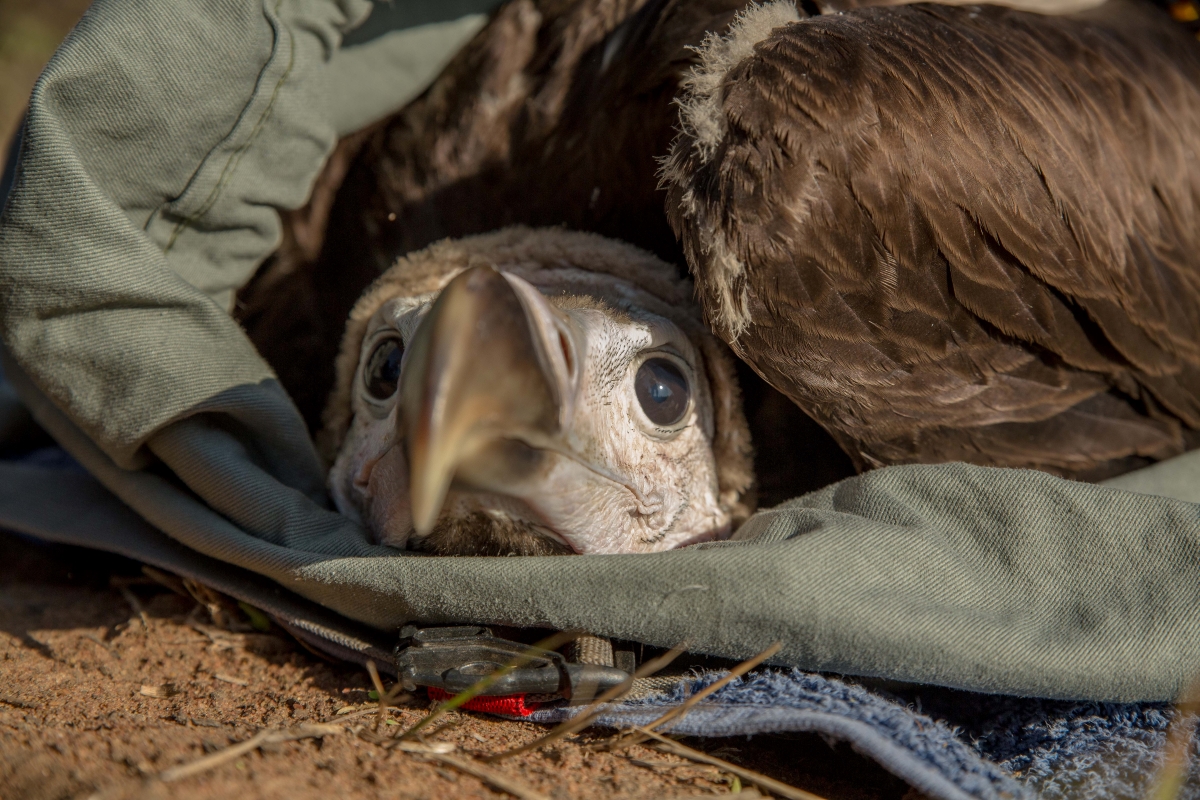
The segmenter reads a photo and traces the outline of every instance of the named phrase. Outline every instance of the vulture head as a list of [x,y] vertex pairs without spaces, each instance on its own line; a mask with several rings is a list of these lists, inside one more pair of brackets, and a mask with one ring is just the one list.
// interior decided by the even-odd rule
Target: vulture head
[[674,268],[640,249],[592,234],[555,229],[516,229],[440,243],[402,258],[365,292],[351,313],[337,365],[337,382],[326,412],[322,446],[331,462],[330,489],[341,512],[361,520],[383,544],[442,554],[526,554],[654,552],[725,537],[748,512],[752,475],[749,440],[730,356],[702,324],[689,281],[678,278]]

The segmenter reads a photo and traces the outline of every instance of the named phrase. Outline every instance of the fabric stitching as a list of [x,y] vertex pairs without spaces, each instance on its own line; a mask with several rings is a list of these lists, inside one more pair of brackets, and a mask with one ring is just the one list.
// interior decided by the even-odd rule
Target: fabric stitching
[[286,36],[289,50],[287,67],[277,81],[265,108],[244,142],[237,147],[227,160],[217,183],[199,209],[178,222],[174,228],[163,251],[165,255],[170,252],[184,230],[192,225],[210,211],[232,179],[245,154],[255,142],[270,118],[283,87],[290,77],[295,64],[295,38],[288,32],[279,15],[283,0],[276,0],[270,21],[276,33],[277,41]]

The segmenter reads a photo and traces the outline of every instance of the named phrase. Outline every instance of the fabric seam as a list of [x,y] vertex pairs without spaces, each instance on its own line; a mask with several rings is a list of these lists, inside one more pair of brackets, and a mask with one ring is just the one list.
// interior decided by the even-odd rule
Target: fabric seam
[[[217,183],[199,209],[178,222],[173,229],[163,251],[164,255],[170,252],[184,230],[188,228],[210,211],[232,179],[244,155],[256,141],[272,115],[282,88],[289,79],[295,64],[295,38],[287,30],[280,17],[280,10],[283,0],[277,0],[268,19],[275,31],[277,44],[286,36],[289,50],[287,66],[275,84],[266,107],[256,121],[245,142],[237,146],[227,159]],[[264,70],[270,66],[274,57],[264,65]]]

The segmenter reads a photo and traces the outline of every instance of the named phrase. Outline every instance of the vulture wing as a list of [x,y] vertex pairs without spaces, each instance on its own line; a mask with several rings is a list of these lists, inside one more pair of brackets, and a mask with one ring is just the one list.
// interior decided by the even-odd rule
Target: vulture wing
[[765,30],[755,11],[735,23],[728,38],[709,42],[682,108],[683,129],[664,171],[670,220],[683,242],[711,322],[743,359],[828,429],[862,466],[952,460],[1043,469],[1090,479],[1183,451],[1200,414],[1200,46],[1158,9],[1122,0],[1091,11],[1057,18],[986,6],[916,5],[857,9]]

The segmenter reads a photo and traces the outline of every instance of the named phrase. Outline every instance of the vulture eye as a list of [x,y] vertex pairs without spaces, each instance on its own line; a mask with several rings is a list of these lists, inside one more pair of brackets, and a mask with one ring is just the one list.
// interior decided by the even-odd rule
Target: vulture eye
[[641,365],[635,377],[635,391],[642,409],[651,422],[660,426],[671,426],[677,424],[684,416],[689,408],[690,390],[687,380],[679,368],[669,360],[662,358],[649,358]]
[[387,338],[378,343],[369,356],[364,373],[364,382],[367,393],[375,400],[387,400],[396,393],[400,374],[403,346],[399,339]]

